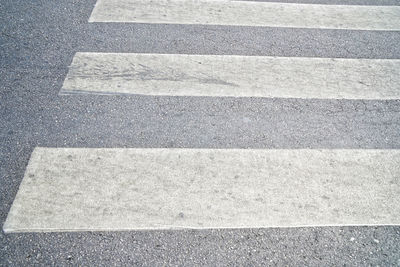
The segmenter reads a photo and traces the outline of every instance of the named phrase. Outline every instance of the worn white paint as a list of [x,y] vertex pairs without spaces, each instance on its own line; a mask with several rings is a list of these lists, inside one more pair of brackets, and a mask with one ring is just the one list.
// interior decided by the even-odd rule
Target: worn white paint
[[347,59],[247,56],[215,55],[148,54],[116,53],[77,53],[74,58],[62,89],[61,94],[78,93],[111,94],[129,94],[185,96],[256,97],[287,98],[350,99],[400,99],[400,59]]
[[206,228],[278,227],[344,225],[400,225],[400,150],[315,150],[301,149],[297,150],[207,149],[150,149],[36,148],[32,155],[23,180],[4,226],[4,232],[111,230]]
[[305,28],[344,29],[369,30],[400,30],[400,6],[363,6],[306,4],[259,2],[245,1],[208,0],[98,0],[88,22],[123,22],[146,23],[187,24],[201,24],[224,25]]

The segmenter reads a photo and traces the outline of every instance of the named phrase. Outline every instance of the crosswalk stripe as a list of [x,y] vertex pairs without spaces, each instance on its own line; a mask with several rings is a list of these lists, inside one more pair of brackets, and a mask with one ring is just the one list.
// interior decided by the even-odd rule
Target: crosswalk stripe
[[249,56],[211,55],[153,54],[112,53],[76,53],[60,93],[127,94],[186,96],[267,97],[281,98],[354,99],[400,99],[400,59],[347,59]]
[[361,6],[304,4],[236,1],[216,0],[98,0],[88,22],[123,22],[146,23],[191,24],[231,25],[244,26],[258,26],[306,28],[345,29],[368,30],[400,30],[400,6]]
[[341,225],[400,225],[400,150],[302,150],[204,149],[68,148],[36,148],[32,155],[18,193],[4,226],[6,232],[108,230],[203,228],[282,227]]

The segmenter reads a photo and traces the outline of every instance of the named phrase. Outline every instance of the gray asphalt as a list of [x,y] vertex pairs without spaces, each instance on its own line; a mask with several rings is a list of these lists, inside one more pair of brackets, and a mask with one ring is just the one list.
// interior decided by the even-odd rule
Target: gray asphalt
[[[81,95],[59,96],[59,91],[75,51],[102,52],[129,52],[299,56],[355,58],[400,58],[400,32],[382,32],[215,26],[126,24],[116,23],[86,23],[96,0],[60,0],[44,1],[0,0],[0,223],[3,224],[16,193],[31,153],[35,146],[59,147],[180,147],[203,148],[382,148],[387,149],[400,148],[400,101],[323,100],[189,97],[111,96]],[[131,264],[151,266],[158,265],[359,265],[400,265],[400,227],[394,226],[374,227],[343,227],[178,231],[149,231],[104,233],[100,232],[90,233],[0,234],[0,266],[39,265],[122,265]],[[331,3],[371,4],[375,1],[333,1]],[[400,5],[399,1],[379,1],[379,5]],[[295,2],[314,3],[325,3],[329,1],[306,0]]]

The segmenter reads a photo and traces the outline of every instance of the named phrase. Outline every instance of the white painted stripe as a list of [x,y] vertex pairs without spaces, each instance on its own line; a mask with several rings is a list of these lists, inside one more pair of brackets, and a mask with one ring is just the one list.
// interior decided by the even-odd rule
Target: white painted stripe
[[206,228],[278,227],[342,225],[400,225],[400,150],[275,150],[217,149],[101,149],[79,148],[35,148],[23,180],[4,227],[5,232],[107,230]]
[[400,99],[400,59],[341,59],[319,58],[281,57],[213,55],[130,54],[104,53],[77,53],[74,58],[62,89],[61,93],[131,94],[182,96],[274,97],[279,98],[358,99]]
[[123,22],[146,23],[187,24],[201,24],[224,25],[281,27],[306,28],[345,29],[368,30],[400,30],[400,6],[361,6],[304,4],[236,1],[206,0],[98,0],[88,22]]

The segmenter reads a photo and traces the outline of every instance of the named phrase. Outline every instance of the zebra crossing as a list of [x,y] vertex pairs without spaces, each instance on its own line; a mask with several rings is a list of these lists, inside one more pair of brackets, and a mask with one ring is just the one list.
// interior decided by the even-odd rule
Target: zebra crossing
[[60,231],[166,229],[242,228],[343,225],[387,225],[400,223],[400,189],[397,185],[400,162],[400,151],[369,150],[298,150],[202,149],[134,149],[36,148],[33,154],[10,217],[5,227],[7,231]]
[[394,59],[351,59],[317,58],[283,57],[233,56],[165,54],[95,53],[77,53],[74,58],[60,94],[82,93],[103,94],[127,94],[187,96],[250,97],[340,99],[400,99],[400,93],[400,60]]
[[144,0],[99,0],[96,5],[90,18],[89,22],[125,22],[148,23],[193,24],[229,25],[242,26],[257,26],[307,28],[342,29],[367,30],[400,30],[400,23],[398,19],[400,15],[400,7],[394,6],[356,6],[301,4],[221,0],[154,0],[150,1]]
[[[128,230],[279,227],[354,225],[400,225],[400,150],[356,149],[249,149],[107,148],[49,148],[37,147],[33,152],[18,192],[3,228],[5,232]],[[276,57],[258,56],[108,53],[78,52],[74,57],[60,94],[107,94],[167,96],[251,97],[317,99],[374,100],[400,99],[400,61],[396,59],[355,59]],[[351,6],[249,2],[221,0],[182,1],[98,0],[89,21],[97,22],[200,24],[332,29],[385,30],[400,30],[400,6]]]

